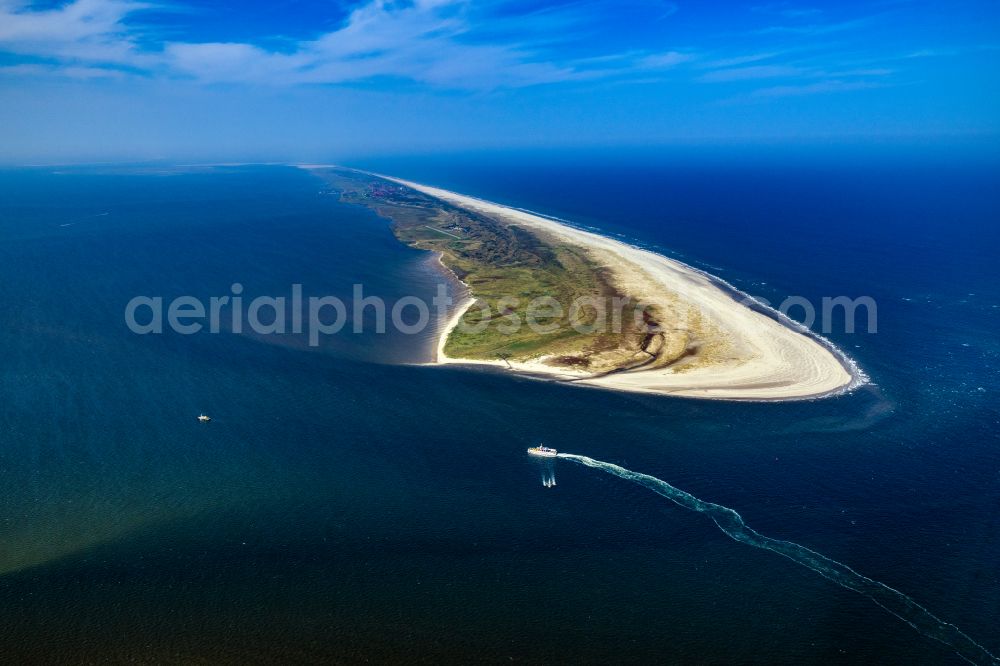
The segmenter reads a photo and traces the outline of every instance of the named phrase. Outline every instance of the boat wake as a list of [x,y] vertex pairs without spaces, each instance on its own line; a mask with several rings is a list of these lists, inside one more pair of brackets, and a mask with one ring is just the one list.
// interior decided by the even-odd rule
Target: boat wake
[[540,475],[540,479],[541,483],[544,487],[549,488],[556,486],[555,469],[555,461],[551,458],[535,458],[535,463],[537,464]]
[[909,624],[919,632],[948,646],[969,663],[998,666],[1000,660],[953,625],[938,618],[908,596],[890,587],[861,575],[846,565],[826,557],[801,545],[764,536],[747,526],[736,511],[720,505],[704,501],[657,478],[584,456],[560,453],[558,457],[604,471],[647,488],[687,509],[709,515],[721,530],[736,541],[782,555],[840,585],[864,595],[886,610]]

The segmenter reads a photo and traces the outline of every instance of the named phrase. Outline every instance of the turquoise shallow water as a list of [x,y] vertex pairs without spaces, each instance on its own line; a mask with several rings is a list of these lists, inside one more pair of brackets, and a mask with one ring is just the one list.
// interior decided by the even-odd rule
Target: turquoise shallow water
[[[675,661],[709,663],[958,663],[958,658],[866,600],[772,554],[740,546],[710,523],[621,480],[564,462],[548,469],[522,455],[536,441],[654,475],[703,499],[734,508],[760,533],[802,544],[908,594],[994,651],[1000,608],[998,534],[997,287],[992,261],[997,207],[989,176],[976,172],[930,177],[924,172],[806,172],[778,164],[753,179],[736,167],[706,166],[686,179],[668,163],[604,171],[542,162],[529,169],[426,162],[363,165],[592,224],[671,251],[761,296],[871,293],[879,302],[879,333],[830,336],[860,361],[876,384],[843,397],[814,402],[774,404],[715,403],[617,394],[515,378],[501,373],[404,365],[424,358],[433,336],[340,335],[313,351],[295,336],[262,339],[239,334],[135,336],[123,324],[124,303],[137,294],[217,296],[239,281],[249,294],[285,294],[292,283],[349,300],[353,283],[392,300],[411,293],[429,298],[441,278],[427,256],[400,245],[374,214],[340,205],[308,173],[280,166],[198,170],[31,170],[0,173],[0,346],[4,351],[0,375],[0,599],[5,609],[0,651],[14,661],[450,661]],[[193,420],[203,410],[215,418],[207,427]]]

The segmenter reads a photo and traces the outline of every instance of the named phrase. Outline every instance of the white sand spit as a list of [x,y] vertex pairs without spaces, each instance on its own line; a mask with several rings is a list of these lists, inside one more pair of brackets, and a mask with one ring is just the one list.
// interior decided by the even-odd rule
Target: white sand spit
[[[544,357],[511,364],[515,371],[571,379],[581,384],[621,390],[715,399],[776,400],[814,398],[838,393],[862,382],[862,375],[848,358],[826,342],[743,304],[709,275],[665,256],[527,212],[437,188],[385,176],[380,176],[461,208],[543,233],[560,241],[584,248],[594,260],[607,267],[628,296],[648,302],[678,305],[698,314],[702,331],[710,331],[715,354],[710,362],[647,370],[638,370],[591,377],[586,373],[547,365]],[[507,367],[503,361],[474,361],[444,356],[445,340],[471,302],[470,298],[458,308],[439,338],[437,363],[478,363]]]

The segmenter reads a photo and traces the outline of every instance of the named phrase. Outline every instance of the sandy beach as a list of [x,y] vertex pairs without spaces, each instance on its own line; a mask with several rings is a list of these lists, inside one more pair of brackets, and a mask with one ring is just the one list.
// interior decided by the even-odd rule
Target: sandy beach
[[[461,208],[528,228],[546,237],[585,248],[588,254],[614,276],[615,281],[628,296],[657,305],[683,321],[696,321],[700,345],[711,350],[709,360],[667,368],[621,372],[593,378],[585,372],[547,366],[544,357],[510,364],[514,371],[542,375],[610,389],[713,399],[748,400],[781,400],[814,398],[838,393],[862,382],[862,375],[847,357],[823,340],[744,305],[711,276],[670,258],[600,235],[575,228],[541,216],[464,195],[395,178],[380,176]],[[438,342],[437,363],[473,363],[507,367],[503,361],[477,361],[445,356],[445,340],[474,299],[468,298],[453,313]]]

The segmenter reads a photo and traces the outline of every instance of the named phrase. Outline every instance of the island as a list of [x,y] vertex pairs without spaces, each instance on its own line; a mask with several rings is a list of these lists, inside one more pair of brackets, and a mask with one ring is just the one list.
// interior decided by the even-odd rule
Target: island
[[533,213],[406,180],[344,168],[313,168],[345,202],[368,206],[389,220],[395,237],[410,246],[436,253],[443,267],[464,285],[465,294],[440,335],[435,363],[487,364],[530,375],[608,389],[729,400],[781,400],[814,398],[836,394],[859,384],[863,376],[851,360],[827,341],[749,299],[711,275],[663,255]]

